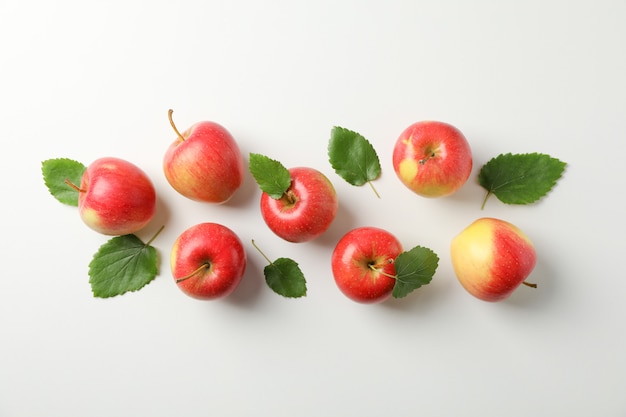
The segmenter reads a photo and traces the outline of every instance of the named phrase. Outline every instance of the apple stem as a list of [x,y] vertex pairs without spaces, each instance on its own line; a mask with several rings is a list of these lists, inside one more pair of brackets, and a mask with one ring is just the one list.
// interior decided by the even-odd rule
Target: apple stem
[[[368,266],[372,271],[377,272],[382,275],[388,277],[388,278],[397,279],[397,275],[392,275],[385,272],[378,268],[378,265],[373,264],[369,264]],[[390,263],[394,261],[390,260]]]
[[253,238],[252,241],[251,239],[252,244],[257,251],[266,259],[269,264],[273,264],[273,263],[264,253],[256,244]]
[[379,194],[371,181],[368,181],[368,183],[375,194],[379,199],[381,198]]
[[71,187],[73,189],[78,192],[84,192],[86,191],[82,189],[76,185],[68,179],[66,178],[64,181],[64,183]]
[[294,205],[297,201],[298,200],[296,194],[290,189],[288,189],[283,195],[284,198],[286,198],[289,205]]
[[209,269],[211,265],[209,262],[205,262],[198,268],[189,274],[183,277],[176,279],[177,284],[190,278],[194,276],[203,270]]
[[521,283],[529,287],[533,288],[537,288],[537,284],[535,283],[529,283],[525,281],[524,281]]
[[168,117],[171,125],[173,129],[182,142],[183,141],[185,140],[184,136],[180,133],[175,124],[172,117],[173,111],[174,110],[170,109],[168,111]]
[[436,153],[434,151],[430,151],[428,155],[427,155],[422,159],[417,162],[421,165],[423,165],[430,159],[436,157]]
[[164,225],[162,225],[153,236],[149,240],[145,245],[146,247],[150,245],[156,238],[161,232],[164,228]]

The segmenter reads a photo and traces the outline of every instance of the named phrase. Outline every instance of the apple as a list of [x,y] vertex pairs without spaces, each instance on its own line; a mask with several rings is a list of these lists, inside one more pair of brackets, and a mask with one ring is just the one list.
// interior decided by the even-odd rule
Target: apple
[[332,272],[336,283],[341,292],[349,298],[360,303],[378,303],[387,299],[391,296],[396,281],[395,260],[403,250],[401,244],[395,236],[387,231],[379,228],[366,226],[355,228],[344,235],[337,243],[332,253],[331,260]]
[[225,297],[234,291],[241,281],[246,269],[247,257],[242,243],[238,236],[229,228],[218,223],[205,222],[193,226],[184,231],[174,242],[170,256],[170,264],[173,277],[179,289],[190,297],[203,300],[211,300]]
[[67,182],[72,187],[78,191],[78,206],[79,214],[84,223],[92,229],[106,235],[122,235],[134,233],[148,224],[153,218],[156,208],[156,193],[150,178],[137,166],[125,160],[112,157],[103,157],[92,162],[86,169],[82,176],[80,186]]
[[417,194],[426,197],[439,197],[451,195],[464,185],[471,173],[473,162],[470,146],[464,135],[455,127],[447,123],[436,121],[422,121],[413,124],[406,128],[398,138],[394,146],[392,158],[394,170],[403,184]]
[[275,199],[263,191],[260,201],[261,214],[268,227],[278,236],[289,242],[302,242],[309,241],[319,236],[328,229],[335,217],[338,210],[338,200],[335,189],[329,179],[322,173],[315,169],[307,167],[296,167],[288,170],[291,177],[291,184],[281,198]]
[[169,110],[169,119],[172,127],[178,136],[167,150],[164,157],[163,166],[165,176],[170,185],[182,195],[192,200],[219,204],[228,201],[243,182],[244,164],[241,152],[236,142],[230,133],[222,126],[216,123],[208,121],[200,121],[181,133],[177,129],[172,118],[172,110]]
[[536,261],[536,253],[533,245],[529,238],[516,226],[503,220],[492,218],[480,218],[472,223],[453,239],[451,245],[451,259],[456,276],[463,287],[471,294],[484,301],[499,301],[508,298],[515,289],[522,283],[532,287],[537,285],[524,282],[535,267]]

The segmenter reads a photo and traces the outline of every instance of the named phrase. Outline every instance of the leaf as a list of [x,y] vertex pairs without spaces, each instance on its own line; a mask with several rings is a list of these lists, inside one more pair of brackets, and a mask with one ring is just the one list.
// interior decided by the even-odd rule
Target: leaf
[[297,263],[291,259],[287,258],[279,258],[267,265],[264,269],[264,273],[267,285],[276,293],[285,297],[294,298],[305,296],[307,291],[305,278]]
[[90,284],[95,297],[105,298],[112,297],[131,291],[137,291],[153,280],[157,274],[157,251],[149,242],[145,245],[135,234],[129,234],[112,238],[101,246],[90,262],[89,267]]
[[396,281],[392,293],[393,298],[400,298],[404,297],[414,290],[431,282],[432,278],[436,271],[438,266],[439,258],[435,252],[428,248],[417,246],[409,250],[398,255],[395,261]]
[[480,170],[478,178],[479,184],[488,191],[483,202],[483,206],[490,195],[494,194],[501,201],[506,204],[530,204],[540,199],[549,192],[560,178],[567,164],[548,155],[539,153],[517,154],[501,154],[487,162]]
[[374,148],[368,140],[358,133],[342,127],[334,127],[331,131],[331,136],[328,147],[328,152],[330,164],[338,175],[352,185],[359,186],[368,183],[379,178],[381,174],[381,168],[378,156]]
[[41,166],[44,182],[52,196],[56,198],[61,203],[72,206],[78,206],[78,201],[79,191],[66,183],[66,179],[75,185],[80,186],[82,176],[87,167],[79,162],[66,158],[57,158],[43,161]]
[[288,169],[284,167],[281,163],[266,156],[254,153],[250,153],[249,170],[262,191],[266,193],[271,197],[275,199],[281,198],[291,184],[291,178]]

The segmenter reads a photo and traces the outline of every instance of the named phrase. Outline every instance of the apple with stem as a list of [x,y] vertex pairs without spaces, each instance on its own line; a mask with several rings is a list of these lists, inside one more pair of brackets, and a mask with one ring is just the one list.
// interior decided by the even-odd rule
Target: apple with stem
[[103,157],[92,162],[85,170],[79,186],[65,179],[67,185],[78,191],[78,208],[80,216],[84,223],[92,229],[100,233],[113,236],[131,234],[136,232],[146,226],[154,216],[156,208],[156,193],[152,182],[145,172],[135,165],[123,159],[112,157]]
[[361,303],[378,303],[388,299],[391,295],[396,282],[395,260],[403,251],[402,245],[394,235],[382,229],[368,226],[354,229],[345,234],[337,243],[332,253],[331,260],[332,271],[336,284],[342,293],[352,300]]
[[472,154],[469,144],[464,135],[455,127],[447,123],[436,121],[421,121],[411,125],[403,131],[396,141],[393,151],[392,160],[394,169],[398,177],[404,185],[419,195],[426,197],[440,197],[453,194],[464,185],[471,173],[473,163]]
[[182,195],[192,200],[219,204],[228,201],[243,182],[244,164],[240,149],[231,134],[222,126],[216,123],[208,121],[200,121],[181,133],[174,124],[172,116],[173,111],[169,110],[168,115],[170,123],[177,136],[165,153],[163,164],[164,173],[167,180],[172,187]]
[[250,170],[263,192],[260,199],[260,210],[265,223],[276,235],[287,241],[296,243],[309,241],[318,237],[328,229],[335,218],[338,210],[338,199],[335,189],[329,179],[322,173],[314,168],[304,167],[285,168],[282,164],[263,155],[251,153],[250,158]]
[[222,298],[232,293],[241,281],[246,270],[247,258],[242,242],[232,230],[225,226],[215,223],[208,222],[198,224],[187,229],[174,241],[170,256],[170,264],[173,277],[179,289],[192,298],[207,300]]
[[452,240],[451,247],[451,260],[456,276],[463,287],[471,294],[481,300],[494,302],[506,299],[522,284],[535,288],[536,284],[525,282],[526,278],[530,275],[536,265],[536,252],[530,239],[516,226],[508,222],[494,218],[480,218],[473,222]]

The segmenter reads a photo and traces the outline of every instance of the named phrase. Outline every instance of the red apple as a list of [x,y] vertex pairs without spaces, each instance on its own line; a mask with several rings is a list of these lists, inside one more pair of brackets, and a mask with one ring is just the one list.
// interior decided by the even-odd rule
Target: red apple
[[[452,240],[451,247],[451,259],[454,270],[461,285],[471,294],[484,301],[499,301],[508,298],[515,289],[530,275],[536,263],[536,253],[533,245],[529,238],[516,226],[508,222],[493,218],[482,218],[475,221]],[[535,284],[525,284],[531,287]]]
[[446,123],[435,121],[421,121],[413,124],[403,131],[397,140],[393,152],[393,167],[398,177],[404,185],[419,195],[426,197],[438,197],[450,195],[457,191],[467,180],[471,172],[473,163],[471,149],[464,135],[455,127]]
[[240,150],[236,142],[229,132],[222,126],[216,123],[208,121],[198,122],[182,133],[177,130],[172,119],[172,109],[169,113],[170,122],[178,136],[167,150],[164,157],[163,166],[166,179],[174,189],[184,196],[197,201],[213,203],[223,203],[229,200],[243,182],[244,164]]
[[281,198],[275,199],[264,192],[261,196],[260,203],[261,214],[268,227],[278,236],[290,242],[303,242],[311,240],[319,236],[326,231],[334,219],[338,209],[338,201],[335,189],[327,177],[316,169],[305,167],[289,168],[289,173],[291,177],[291,184]]
[[247,260],[246,254],[240,238],[230,229],[220,224],[207,222],[198,224],[184,231],[176,240],[171,250],[170,261],[172,275],[178,286],[185,294],[197,299],[208,300],[220,298],[227,296],[238,286],[245,272]]
[[331,261],[332,270],[335,281],[340,290],[349,298],[359,303],[377,303],[388,299],[391,295],[396,281],[395,260],[403,250],[401,244],[395,236],[385,230],[374,227],[360,227],[350,231],[339,240],[332,254]]
[[122,235],[134,233],[148,224],[154,216],[156,207],[156,195],[154,187],[148,176],[137,166],[127,161],[112,157],[105,157],[96,160],[88,166],[83,174],[80,186],[69,184],[79,191],[78,206],[80,216],[86,225],[96,231],[106,235]]

